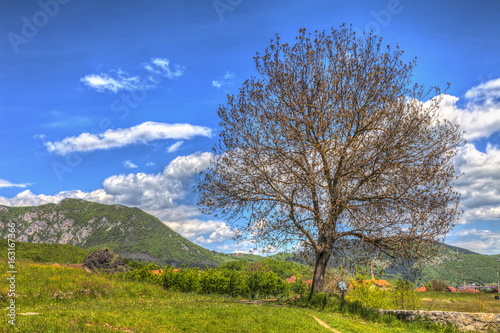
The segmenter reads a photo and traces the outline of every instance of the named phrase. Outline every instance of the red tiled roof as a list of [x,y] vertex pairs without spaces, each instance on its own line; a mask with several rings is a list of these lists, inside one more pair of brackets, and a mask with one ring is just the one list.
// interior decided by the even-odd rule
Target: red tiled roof
[[[165,271],[162,269],[158,270],[151,270],[150,272],[157,275],[160,275]],[[179,271],[179,269],[173,269],[173,272],[175,272]]]
[[[388,281],[380,279],[381,280],[374,279],[372,280],[363,280],[363,284],[373,283],[374,284],[381,288],[384,287],[390,287],[391,285]],[[357,284],[360,282],[357,280],[349,284],[348,288],[352,288],[353,284]]]
[[458,292],[465,293],[480,293],[480,291],[476,289],[470,288],[466,288],[468,289],[459,289]]
[[286,282],[289,283],[296,283],[296,276],[291,276],[290,278],[286,279]]
[[428,291],[426,287],[427,286],[422,286],[414,290],[416,292],[424,292]]
[[151,270],[150,272],[157,275],[161,275],[162,272],[163,274],[163,270]]
[[373,281],[376,285],[380,287],[387,286],[391,286],[391,285],[388,281],[380,279],[381,280],[373,280]]
[[451,292],[457,292],[457,289],[453,287],[450,286],[446,288],[446,291]]

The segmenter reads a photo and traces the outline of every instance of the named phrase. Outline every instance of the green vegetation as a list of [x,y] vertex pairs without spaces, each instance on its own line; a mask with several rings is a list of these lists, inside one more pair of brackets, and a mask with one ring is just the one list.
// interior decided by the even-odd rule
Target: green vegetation
[[[263,263],[283,278],[298,274],[307,279],[312,279],[308,266],[290,262],[300,260],[289,253],[280,253],[267,258],[258,255],[246,254],[235,256],[207,250],[185,239],[154,217],[145,213],[138,209],[115,205],[104,205],[76,199],[66,199],[57,205],[51,204],[34,207],[5,207],[0,210],[0,219],[3,223],[11,221],[16,223],[17,236],[22,238],[23,242],[18,242],[18,258],[40,262],[79,263],[90,250],[106,247],[124,257],[130,259],[131,267],[137,268],[143,266],[136,261],[144,263],[153,262],[160,265],[174,265],[178,267],[183,264],[188,264],[192,267],[214,267],[236,262],[255,263]],[[463,285],[463,281],[484,284],[496,284],[497,276],[497,267],[500,267],[500,255],[482,255],[463,249],[447,245],[445,250],[430,264],[423,265],[423,274],[420,283],[426,284],[433,279],[441,279],[451,286]],[[386,271],[385,279],[396,281],[404,276],[399,272]],[[61,241],[79,247],[81,251],[66,245],[47,245],[42,243],[57,243]],[[0,238],[5,238],[7,228],[0,229]],[[4,240],[0,244],[0,250],[6,246]]]
[[[21,241],[43,243],[57,243],[64,242],[88,250],[106,247],[124,257],[145,262],[153,261],[162,265],[180,265],[184,263],[194,266],[215,266],[220,263],[210,251],[195,244],[182,237],[156,218],[136,208],[132,208],[119,205],[105,205],[77,199],[65,199],[58,204],[50,204],[33,207],[6,207],[0,211],[0,221],[15,222],[17,234]],[[3,227],[0,231],[0,238],[5,238],[8,229]]]
[[160,266],[153,264],[149,264],[140,269],[117,275],[123,279],[128,280],[147,281],[158,284],[171,291],[194,292],[201,294],[215,294],[224,295],[230,297],[241,297],[257,299],[270,297],[283,299],[288,297],[290,291],[297,293],[304,293],[307,289],[306,285],[299,277],[295,284],[289,284],[277,274],[271,270],[266,266],[259,265],[258,268],[250,264],[245,267],[241,265],[233,266],[234,269],[226,267],[210,268],[203,270],[196,268],[183,268],[174,271],[174,267],[164,267],[161,275],[152,273],[153,270],[160,270]]
[[352,302],[357,302],[366,307],[374,309],[395,309],[414,310],[419,309],[420,303],[417,294],[413,290],[413,285],[411,282],[404,280],[398,280],[393,287],[392,290],[380,288],[365,277],[358,277],[357,281],[353,282],[353,286],[348,290],[346,299]]
[[[16,259],[43,263],[76,264],[82,263],[83,259],[88,255],[89,251],[69,245],[63,244],[50,244],[34,243],[16,242]],[[6,239],[2,239],[0,242],[0,253],[7,253],[8,244]]]
[[421,303],[420,309],[430,311],[446,311],[469,312],[500,313],[500,301],[494,299],[494,296],[499,294],[481,293],[462,293],[440,292],[433,291],[431,292],[421,292],[417,293]]
[[221,269],[244,270],[254,271],[259,270],[263,267],[266,267],[270,270],[276,273],[283,279],[285,279],[295,275],[295,276],[300,275],[305,278],[309,279],[313,276],[311,270],[309,266],[294,262],[290,261],[284,261],[272,258],[263,258],[263,260],[256,262],[250,263],[245,260],[241,261],[230,261],[218,267]]
[[429,291],[433,291],[440,292],[446,291],[446,290],[448,286],[445,281],[444,281],[440,279],[433,279],[429,282],[432,288],[428,288]]
[[500,262],[495,260],[495,256],[482,255],[473,253],[465,253],[450,249],[446,249],[442,255],[435,260],[437,264],[427,264],[423,266],[422,272],[424,281],[429,281],[433,279],[439,279],[443,280],[450,286],[456,287],[462,285],[464,280],[468,283],[472,282],[482,284],[480,285],[494,284],[497,279],[497,267],[500,267]]
[[[150,332],[331,332],[322,326],[311,316],[317,317],[331,327],[344,333],[355,332],[454,332],[425,322],[406,323],[387,315],[381,316],[372,311],[355,304],[342,305],[338,297],[323,298],[319,294],[309,301],[305,297],[293,302],[288,301],[255,303],[244,302],[237,298],[229,298],[218,295],[202,295],[194,293],[184,293],[168,290],[146,281],[125,281],[110,275],[92,274],[80,269],[65,267],[57,267],[19,261],[17,265],[18,271],[16,286],[17,326],[12,328],[7,322],[7,317],[2,315],[0,332],[115,332],[119,331]],[[4,284],[0,284],[0,304],[4,309],[7,305],[7,290]],[[6,261],[0,261],[0,272],[7,272]]]

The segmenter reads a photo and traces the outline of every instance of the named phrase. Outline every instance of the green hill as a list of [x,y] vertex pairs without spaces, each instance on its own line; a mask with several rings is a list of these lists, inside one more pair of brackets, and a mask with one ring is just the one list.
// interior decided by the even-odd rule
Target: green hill
[[13,221],[16,225],[16,233],[17,241],[34,243],[67,244],[87,250],[106,247],[124,257],[135,260],[155,262],[161,265],[174,265],[189,264],[193,266],[216,266],[219,262],[210,251],[199,246],[187,240],[154,217],[136,208],[132,208],[119,205],[105,205],[77,199],[66,199],[57,204],[50,204],[33,207],[10,207],[0,206],[0,238],[5,238],[8,232],[6,224]]
[[477,254],[471,251],[449,246],[447,244],[447,249],[443,252],[441,256],[435,259],[435,263],[431,263],[424,265],[423,271],[423,278],[426,282],[432,279],[441,279],[445,281],[450,285],[457,286],[463,285],[464,281],[467,283],[477,283],[483,285],[496,283],[497,277],[497,268],[500,268],[500,263],[498,259],[500,255],[493,256]]
[[[16,260],[21,260],[44,263],[75,264],[80,264],[90,251],[65,244],[51,244],[16,242],[15,252],[16,256]],[[8,248],[7,239],[0,239],[0,253],[6,253]]]

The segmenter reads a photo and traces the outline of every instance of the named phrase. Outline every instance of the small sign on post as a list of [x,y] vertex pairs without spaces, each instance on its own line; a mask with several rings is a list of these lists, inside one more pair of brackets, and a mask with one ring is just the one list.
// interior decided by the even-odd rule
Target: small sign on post
[[337,287],[341,290],[342,296],[342,302],[344,302],[344,298],[346,289],[346,285],[345,285],[344,281],[339,281],[337,285],[339,286]]

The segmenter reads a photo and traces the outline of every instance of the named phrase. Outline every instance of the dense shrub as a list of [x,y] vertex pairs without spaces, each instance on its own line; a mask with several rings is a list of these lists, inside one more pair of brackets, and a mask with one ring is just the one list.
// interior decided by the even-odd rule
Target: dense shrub
[[392,306],[398,309],[411,310],[415,310],[420,307],[420,300],[414,291],[413,285],[409,280],[404,280],[398,279],[391,293],[391,299],[393,303]]
[[351,302],[358,302],[364,306],[375,309],[385,309],[390,308],[391,304],[391,300],[390,296],[389,291],[381,289],[369,280],[365,279],[362,277],[358,277],[358,279],[347,292],[346,299]]
[[346,299],[352,302],[357,302],[362,306],[374,309],[395,309],[414,310],[420,307],[420,301],[414,290],[413,284],[409,281],[400,279],[396,281],[391,290],[381,289],[370,280],[359,277],[359,278],[348,291]]
[[444,280],[438,279],[432,279],[430,282],[432,286],[432,290],[435,291],[439,292],[441,291],[445,291],[448,286],[446,282]]
[[[149,264],[142,268],[118,275],[120,277],[124,279],[144,281],[148,281],[159,284],[165,288],[170,290],[186,292],[195,292],[205,294],[217,294],[235,297],[240,296],[257,298],[259,295],[263,297],[275,296],[280,298],[287,297],[291,286],[272,271],[266,271],[264,267],[258,271],[250,272],[226,269],[222,270],[215,268],[203,270],[187,268],[182,268],[175,271],[173,267],[164,267],[161,275],[152,273],[151,271],[160,269],[159,265]],[[306,285],[301,280],[296,286]]]

